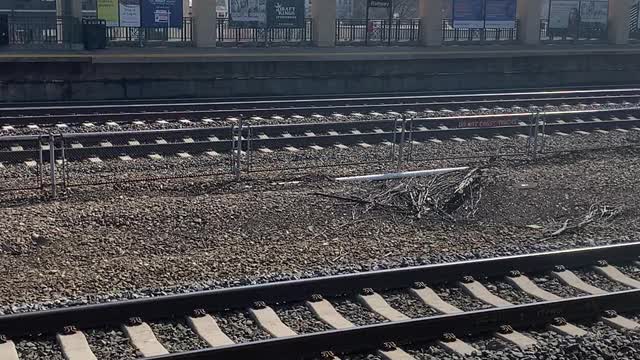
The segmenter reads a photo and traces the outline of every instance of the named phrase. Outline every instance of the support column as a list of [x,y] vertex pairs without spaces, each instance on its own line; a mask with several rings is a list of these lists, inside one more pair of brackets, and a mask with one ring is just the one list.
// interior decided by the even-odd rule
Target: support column
[[59,17],[57,25],[57,30],[59,35],[59,41],[63,41],[68,44],[74,49],[82,49],[82,0],[56,0],[56,15]]
[[313,36],[314,44],[319,47],[335,47],[336,25],[336,0],[313,0],[311,3],[311,13],[313,25]]
[[443,19],[442,11],[443,7],[443,0],[419,0],[419,13],[421,24],[421,43],[425,46],[438,46],[442,45],[443,33],[443,29],[442,25]]
[[196,47],[215,47],[217,40],[217,21],[216,0],[193,0],[192,5],[192,18],[193,40]]
[[183,17],[186,18],[190,17],[190,7],[189,0],[183,0]]
[[538,45],[540,42],[540,29],[542,8],[541,7],[542,1],[538,0],[518,0],[517,5],[517,16],[519,23],[519,35],[521,43],[525,45]]
[[631,0],[609,0],[608,30],[609,44],[621,45],[629,43]]

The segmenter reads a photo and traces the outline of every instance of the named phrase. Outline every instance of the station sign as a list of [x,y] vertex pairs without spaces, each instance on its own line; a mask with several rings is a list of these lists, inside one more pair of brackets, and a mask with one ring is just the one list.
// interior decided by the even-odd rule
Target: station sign
[[485,4],[484,0],[453,0],[453,24],[454,28],[483,28],[485,24]]
[[105,21],[107,26],[111,27],[115,26],[119,26],[119,21],[118,0],[97,0],[96,4],[96,8],[97,18]]
[[269,0],[267,4],[267,22],[270,28],[300,28],[304,27],[305,8],[305,4],[304,0]]
[[515,28],[516,26],[517,0],[486,0],[485,7],[485,21],[484,28]]
[[229,13],[230,25],[233,27],[267,27],[267,19],[266,12],[267,0],[229,0]]
[[183,21],[183,1],[189,1],[187,0],[142,0],[141,5],[141,27],[160,28],[167,28],[171,27],[176,28],[181,28]]
[[367,0],[367,7],[372,8],[380,8],[391,9],[392,7],[392,0]]

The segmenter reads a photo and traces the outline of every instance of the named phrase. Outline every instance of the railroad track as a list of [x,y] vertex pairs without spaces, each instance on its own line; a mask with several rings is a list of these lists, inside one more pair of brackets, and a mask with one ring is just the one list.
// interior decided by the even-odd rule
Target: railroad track
[[448,109],[452,110],[515,107],[574,105],[581,104],[621,104],[626,103],[637,104],[640,100],[640,89],[626,89],[528,92],[481,94],[384,96],[302,99],[290,99],[239,101],[161,103],[84,105],[28,107],[10,107],[0,108],[0,126],[5,128],[29,126],[33,127],[58,125],[77,126],[88,123],[94,125],[118,124],[163,119],[200,121],[204,119],[252,116],[273,117],[349,114],[356,112],[375,113]]
[[[387,115],[385,119],[356,121],[329,121],[313,123],[260,125],[248,125],[242,129],[243,149],[261,150],[267,152],[277,149],[286,149],[294,151],[309,147],[320,150],[326,147],[359,144],[396,143],[403,141],[414,143],[470,138],[485,140],[492,137],[525,136],[530,132],[532,112],[511,114],[416,118],[402,120],[396,115]],[[216,155],[233,150],[238,134],[234,135],[231,127],[206,127],[175,129],[78,133],[61,133],[56,137],[57,151],[64,152],[65,159],[72,160],[112,158],[120,156],[136,156],[209,153]],[[540,124],[546,134],[566,135],[576,131],[584,132],[593,131],[605,132],[617,129],[621,131],[640,131],[640,107],[630,108],[599,110],[561,111],[545,113],[544,122]],[[49,157],[48,138],[37,135],[0,137],[0,163],[19,163]]]
[[[589,333],[577,323],[598,319],[613,327],[628,330],[640,330],[640,324],[619,314],[640,311],[640,282],[619,270],[621,265],[637,262],[640,251],[640,243],[624,244],[440,264],[280,282],[150,298],[0,316],[0,359],[19,359],[14,344],[23,337],[38,334],[45,337],[55,336],[65,357],[70,360],[86,360],[95,358],[82,330],[109,327],[121,327],[140,354],[153,359],[191,360],[210,359],[269,359],[338,358],[346,353],[378,351],[379,356],[389,359],[413,359],[401,347],[406,344],[436,344],[446,350],[460,355],[473,353],[475,349],[463,339],[455,337],[495,336],[514,348],[536,348],[536,340],[520,331],[543,328],[567,336],[581,337]],[[205,349],[169,354],[153,333],[148,322],[184,319],[209,347]],[[247,311],[259,326],[272,337],[265,340],[235,344],[216,322],[216,313],[231,310]],[[315,318],[333,330],[299,334],[280,318],[272,306],[301,302]],[[387,321],[370,325],[356,326],[333,305],[336,299],[352,298],[368,310]],[[432,311],[435,315],[410,318],[386,302],[384,294],[390,290],[401,291]],[[452,304],[452,298],[441,297],[434,289],[439,286],[460,288],[469,297],[485,304],[487,309],[467,311]],[[517,291],[537,300],[516,305],[491,291],[485,284],[495,280],[506,281]],[[556,279],[565,286],[581,293],[580,297],[563,298],[542,288],[529,277],[540,274]],[[588,269],[631,290],[609,292],[584,281],[574,269]]]

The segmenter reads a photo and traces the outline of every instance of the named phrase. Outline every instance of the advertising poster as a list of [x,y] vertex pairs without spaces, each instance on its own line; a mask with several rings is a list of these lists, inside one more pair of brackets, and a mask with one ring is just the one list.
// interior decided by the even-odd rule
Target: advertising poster
[[183,21],[183,11],[182,0],[141,0],[141,27],[171,27],[178,28],[182,27]]
[[127,27],[140,27],[141,24],[140,19],[140,5],[139,0],[120,0],[119,5],[119,10],[120,26]]
[[580,4],[579,0],[551,0],[549,12],[549,28],[554,29],[562,29],[577,28],[579,20],[579,14]]
[[118,0],[97,0],[96,6],[97,18],[105,21],[107,26],[112,27],[119,25]]
[[453,5],[453,16],[454,28],[484,28],[484,0],[454,0]]
[[517,0],[486,0],[485,11],[486,12],[485,23],[485,28],[515,28],[516,24]]
[[229,9],[230,25],[234,27],[242,27],[251,26],[266,27],[266,0],[229,0]]
[[601,1],[583,0],[580,5],[580,18],[581,22],[586,23],[594,23],[606,25],[608,21],[608,8],[609,6],[608,1]]
[[305,5],[304,0],[268,0],[267,7],[268,7],[267,16],[268,24],[270,28],[300,28],[304,27]]

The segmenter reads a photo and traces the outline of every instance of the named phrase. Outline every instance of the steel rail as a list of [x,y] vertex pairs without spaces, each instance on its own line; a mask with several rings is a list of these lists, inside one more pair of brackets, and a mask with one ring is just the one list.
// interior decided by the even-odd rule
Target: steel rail
[[332,351],[338,353],[360,352],[379,349],[384,342],[393,342],[401,344],[421,342],[426,343],[440,340],[444,333],[463,334],[470,337],[496,332],[501,325],[509,324],[515,329],[523,329],[542,328],[552,323],[554,318],[562,317],[569,321],[580,321],[596,319],[609,309],[619,312],[632,312],[640,309],[640,290],[629,290],[619,292],[527,304],[473,311],[449,315],[443,315],[336,330],[232,345],[153,357],[148,360],[193,360],[278,359],[282,360],[318,358],[323,351]]
[[328,99],[305,104],[306,100],[299,100],[288,103],[280,101],[245,104],[233,102],[227,103],[197,103],[173,105],[164,104],[142,105],[130,105],[123,107],[110,106],[103,109],[120,111],[96,112],[99,107],[80,112],[69,112],[67,107],[42,109],[35,111],[28,108],[16,108],[0,109],[0,125],[52,125],[58,123],[78,124],[84,122],[104,123],[110,121],[145,120],[163,118],[190,118],[206,116],[216,117],[249,116],[276,116],[330,114],[342,111],[351,112],[379,110],[383,111],[390,110],[398,111],[419,110],[431,107],[441,107],[456,106],[460,107],[505,106],[521,105],[525,106],[541,103],[548,105],[601,101],[611,102],[616,101],[640,101],[640,93],[624,95],[585,96],[546,98],[528,98],[476,99],[461,101],[449,101],[426,102],[412,97],[389,98],[341,99]]
[[122,324],[131,317],[140,317],[144,319],[162,319],[180,317],[190,314],[196,309],[204,309],[208,311],[223,311],[229,309],[251,307],[254,302],[263,301],[268,304],[308,300],[313,294],[321,294],[326,297],[357,293],[363,288],[384,289],[409,288],[416,282],[421,281],[431,286],[460,280],[467,275],[490,278],[504,275],[511,270],[518,270],[526,274],[546,272],[558,265],[574,268],[596,264],[597,260],[605,259],[612,264],[633,261],[640,255],[640,242],[531,254],[393,269],[369,272],[279,282],[141,299],[57,309],[0,316],[0,333],[11,337],[59,331],[65,326],[73,325],[79,328],[91,328]]
[[[94,156],[107,158],[122,155],[141,155],[154,154],[167,155],[179,152],[200,153],[209,151],[226,152],[231,150],[233,141],[229,138],[230,132],[229,128],[193,128],[191,129],[151,130],[128,132],[100,133],[79,133],[63,134],[66,142],[65,155],[67,160],[79,160]],[[312,145],[331,146],[339,143],[346,145],[364,142],[369,143],[391,142],[398,141],[396,134],[390,128],[380,132],[362,130],[358,133],[345,133],[334,135],[298,135],[261,138],[251,138],[251,144],[254,149],[261,148],[277,149],[292,146],[308,146]],[[500,134],[504,136],[527,133],[532,125],[508,125],[491,127],[441,128],[411,131],[411,138],[415,141],[425,141],[431,139],[448,139],[456,137],[482,136],[487,137]],[[618,119],[561,123],[545,123],[547,132],[569,132],[577,130],[602,130],[640,126],[640,119]],[[40,152],[36,147],[38,136],[28,135],[23,138],[13,136],[9,142],[0,138],[0,143],[31,147],[23,150],[0,150],[0,158],[3,162],[12,163],[36,159]],[[174,140],[189,136],[196,139],[192,142],[142,143],[134,145],[124,144],[128,139],[147,140],[161,138],[165,140]],[[84,147],[75,148],[67,146],[71,142],[82,142]],[[112,141],[111,146],[100,146],[96,144],[101,141]],[[339,123],[344,128],[358,128],[349,123]],[[219,140],[198,140],[209,136],[217,136]],[[44,147],[42,151],[45,159],[50,150]],[[421,124],[417,119],[414,123],[414,129]],[[263,128],[256,127],[252,130],[265,129],[271,125],[267,125]],[[328,126],[322,132],[333,128]],[[373,126],[378,129],[383,126]]]

